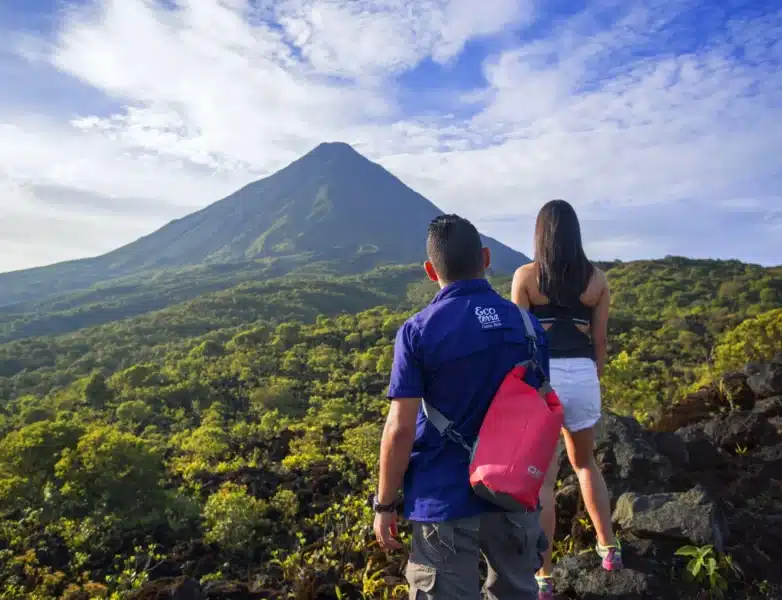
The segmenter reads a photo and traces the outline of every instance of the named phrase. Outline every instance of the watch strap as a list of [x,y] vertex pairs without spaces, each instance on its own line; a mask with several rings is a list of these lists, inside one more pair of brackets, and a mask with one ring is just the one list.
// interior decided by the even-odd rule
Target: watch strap
[[378,513],[389,512],[393,512],[396,510],[398,503],[395,501],[389,504],[379,504],[377,500],[377,496],[374,496],[372,502],[372,507],[374,512]]

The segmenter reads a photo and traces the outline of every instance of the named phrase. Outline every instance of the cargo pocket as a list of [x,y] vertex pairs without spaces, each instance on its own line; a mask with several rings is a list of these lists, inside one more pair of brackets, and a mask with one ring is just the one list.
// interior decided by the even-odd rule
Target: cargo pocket
[[543,566],[543,553],[548,545],[548,540],[539,523],[539,511],[523,513],[508,513],[507,518],[511,525],[509,533],[515,541],[520,558],[524,568],[531,568],[537,571]]
[[409,600],[429,600],[434,598],[433,594],[436,578],[436,570],[432,567],[412,562],[408,562],[406,569],[406,575],[409,585]]

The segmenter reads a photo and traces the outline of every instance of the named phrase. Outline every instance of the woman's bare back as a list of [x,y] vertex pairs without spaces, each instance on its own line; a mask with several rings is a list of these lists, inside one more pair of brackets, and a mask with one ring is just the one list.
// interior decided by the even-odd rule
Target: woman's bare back
[[[550,301],[548,297],[540,291],[538,279],[538,266],[534,263],[530,263],[519,268],[514,276],[514,289],[518,285],[522,302],[526,299],[525,307],[547,305]],[[603,271],[595,267],[587,287],[580,296],[581,303],[594,309],[597,307],[607,287],[607,280]],[[589,326],[578,326],[583,332],[589,333]],[[516,301],[516,289],[513,290],[514,301]]]
[[[602,375],[606,360],[607,348],[608,318],[610,302],[610,293],[607,278],[603,271],[595,267],[587,287],[580,297],[581,302],[592,309],[590,324],[586,325],[576,324],[578,329],[589,336],[595,348],[598,373]],[[514,275],[512,285],[512,301],[522,308],[528,310],[533,306],[539,306],[549,304],[549,298],[540,291],[538,283],[538,267],[533,262],[519,268]],[[551,325],[544,325],[545,330],[549,329]]]

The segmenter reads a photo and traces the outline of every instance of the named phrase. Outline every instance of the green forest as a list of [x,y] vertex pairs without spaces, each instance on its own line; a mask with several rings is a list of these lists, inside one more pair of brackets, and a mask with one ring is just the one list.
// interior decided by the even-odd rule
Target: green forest
[[[386,267],[358,277],[282,277],[211,292],[143,315],[122,314],[120,297],[69,314],[67,308],[5,320],[0,359],[0,600],[117,599],[154,577],[176,572],[184,562],[189,575],[202,582],[228,578],[281,592],[281,598],[312,598],[318,586],[330,586],[340,598],[339,582],[348,582],[368,598],[404,597],[404,581],[370,540],[371,515],[365,500],[373,490],[379,438],[387,406],[385,395],[396,329],[435,292],[416,267]],[[752,360],[767,360],[782,347],[782,267],[765,268],[740,262],[669,257],[663,260],[603,263],[612,291],[608,363],[602,385],[606,408],[651,424],[663,408]],[[37,323],[42,329],[67,334],[16,338]],[[510,277],[491,277],[496,288],[509,297]],[[114,302],[122,319],[105,322]]]

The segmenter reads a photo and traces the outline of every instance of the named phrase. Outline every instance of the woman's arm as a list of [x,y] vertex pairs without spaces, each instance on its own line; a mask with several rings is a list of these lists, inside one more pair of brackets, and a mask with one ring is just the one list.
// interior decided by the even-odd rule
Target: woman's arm
[[592,339],[596,353],[596,359],[598,374],[602,378],[607,358],[607,342],[608,320],[610,301],[610,293],[607,279],[601,271],[601,277],[603,281],[603,286],[602,291],[597,303],[594,308],[591,323],[591,329]]
[[522,309],[529,310],[530,304],[526,289],[525,280],[525,269],[522,266],[515,271],[512,282],[511,289],[511,300]]

